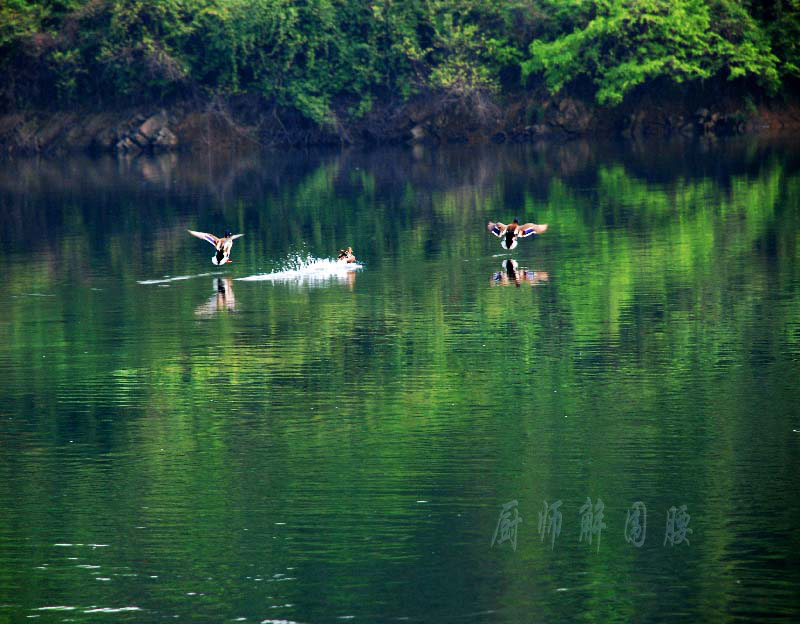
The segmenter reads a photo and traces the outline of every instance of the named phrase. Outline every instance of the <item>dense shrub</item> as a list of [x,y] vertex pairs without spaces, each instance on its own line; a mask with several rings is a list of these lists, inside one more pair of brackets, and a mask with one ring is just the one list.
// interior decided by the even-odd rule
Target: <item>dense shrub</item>
[[0,5],[0,103],[4,108],[33,104],[90,103],[108,105],[201,95],[254,94],[275,106],[294,110],[319,125],[363,116],[379,101],[401,101],[418,92],[434,90],[468,102],[477,94],[496,94],[526,88],[526,81],[540,76],[552,92],[587,85],[600,105],[617,106],[634,87],[665,78],[677,83],[725,79],[746,80],[767,92],[778,90],[787,77],[800,75],[800,0],[745,3],[727,0],[511,0],[289,0],[1,0]]

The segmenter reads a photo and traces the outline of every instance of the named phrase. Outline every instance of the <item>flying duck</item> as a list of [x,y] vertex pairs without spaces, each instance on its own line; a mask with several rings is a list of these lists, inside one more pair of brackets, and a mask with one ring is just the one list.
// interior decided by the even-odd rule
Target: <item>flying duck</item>
[[351,247],[346,248],[348,249],[343,249],[339,251],[339,253],[337,257],[337,261],[347,263],[352,263],[356,260]]
[[512,224],[506,225],[499,222],[495,223],[491,221],[488,225],[488,230],[493,234],[501,239],[501,246],[505,249],[512,250],[518,245],[518,238],[524,238],[536,234],[541,234],[547,230],[548,224],[540,224],[528,223],[520,225],[516,217]]
[[245,234],[238,234],[232,235],[230,230],[226,230],[224,236],[220,238],[208,233],[194,231],[188,230],[191,235],[206,241],[213,245],[216,249],[216,253],[212,258],[213,265],[223,265],[232,262],[230,257],[233,241]]

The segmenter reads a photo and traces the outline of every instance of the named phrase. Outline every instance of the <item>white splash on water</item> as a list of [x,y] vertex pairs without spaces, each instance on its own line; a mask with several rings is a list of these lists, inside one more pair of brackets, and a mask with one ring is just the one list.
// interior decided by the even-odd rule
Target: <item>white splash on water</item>
[[353,279],[355,272],[364,266],[356,262],[352,263],[345,263],[330,259],[321,259],[310,256],[304,257],[298,255],[287,260],[284,264],[282,269],[267,274],[258,274],[236,279],[238,281],[254,281],[287,282],[305,285],[319,285],[335,281],[346,283]]

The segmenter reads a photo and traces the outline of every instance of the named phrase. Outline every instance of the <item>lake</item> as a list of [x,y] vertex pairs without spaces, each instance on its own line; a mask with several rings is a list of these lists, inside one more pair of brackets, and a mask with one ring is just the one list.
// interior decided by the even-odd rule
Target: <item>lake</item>
[[[579,141],[548,145],[289,151],[254,156],[172,155],[134,159],[10,160],[0,166],[0,270],[6,287],[0,337],[0,622],[557,622],[780,622],[800,619],[800,499],[800,149],[795,141],[748,139],[706,142],[599,144]],[[505,252],[485,224],[514,219],[549,224],[548,231]],[[188,229],[221,234],[226,228],[246,235],[234,243],[230,265],[212,265],[212,246],[187,234]],[[331,260],[350,245],[358,261],[346,267]]]

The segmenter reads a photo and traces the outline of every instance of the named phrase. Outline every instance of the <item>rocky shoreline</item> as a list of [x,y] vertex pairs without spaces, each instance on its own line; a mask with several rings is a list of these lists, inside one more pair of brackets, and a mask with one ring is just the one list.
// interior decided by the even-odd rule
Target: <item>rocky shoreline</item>
[[98,111],[23,111],[0,114],[0,155],[88,153],[113,153],[122,156],[179,151],[236,150],[289,145],[373,144],[437,144],[504,142],[529,142],[587,137],[719,136],[768,132],[785,133],[800,131],[800,106],[792,104],[743,105],[729,102],[693,107],[650,100],[611,110],[601,109],[573,97],[537,97],[514,98],[500,104],[493,101],[451,101],[435,97],[419,98],[398,107],[382,107],[349,127],[334,122],[322,128],[290,115],[281,117],[272,109],[260,109],[258,105],[176,103],[168,106]]

